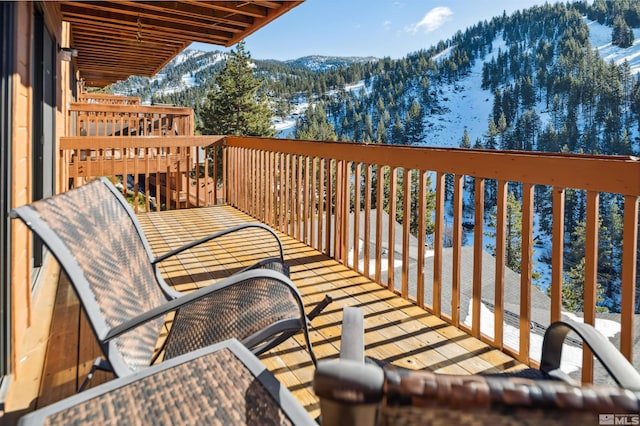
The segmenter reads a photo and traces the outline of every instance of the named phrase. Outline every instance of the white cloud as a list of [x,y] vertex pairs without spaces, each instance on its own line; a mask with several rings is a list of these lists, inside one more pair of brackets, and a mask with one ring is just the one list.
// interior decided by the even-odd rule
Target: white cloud
[[425,15],[421,21],[415,24],[408,26],[406,30],[411,33],[416,33],[423,30],[426,33],[434,31],[450,20],[453,12],[449,7],[440,6],[432,9]]
[[385,30],[390,30],[392,25],[392,22],[388,20],[385,20],[382,25]]

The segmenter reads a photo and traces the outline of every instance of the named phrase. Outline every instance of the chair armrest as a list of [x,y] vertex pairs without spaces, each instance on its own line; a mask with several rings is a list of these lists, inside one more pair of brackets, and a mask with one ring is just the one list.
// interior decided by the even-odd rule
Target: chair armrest
[[363,311],[356,307],[344,307],[343,314],[340,355],[340,360],[327,360],[318,362],[313,381],[313,388],[320,401],[321,415],[323,424],[359,426],[371,426],[376,424],[380,405],[383,397],[385,376],[383,369],[373,363],[364,363],[364,338]]
[[148,311],[112,328],[108,334],[104,337],[103,341],[106,342],[123,334],[155,318],[166,315],[168,313],[195,302],[204,297],[238,283],[247,280],[259,278],[265,278],[278,281],[288,286],[303,311],[303,304],[302,299],[297,289],[288,277],[276,271],[265,269],[257,269],[237,273],[219,282],[213,284],[185,294],[162,305]]
[[375,364],[363,363],[348,359],[332,360],[319,361],[313,380],[313,389],[318,397],[349,404],[357,404],[378,403],[382,400],[384,379],[384,371]]
[[590,325],[571,321],[559,321],[550,325],[546,331],[543,342],[540,370],[553,376],[555,369],[559,371],[563,344],[566,337],[570,331],[574,331],[590,349],[619,386],[634,391],[640,391],[640,374],[607,338]]
[[158,257],[151,262],[154,265],[180,253],[185,250],[189,249],[201,244],[226,235],[242,230],[250,228],[257,228],[265,230],[273,236],[278,244],[280,257],[283,262],[284,260],[283,246],[281,241],[273,229],[272,229],[266,225],[259,223],[249,223],[231,227],[209,235],[184,245],[176,249],[170,251]]

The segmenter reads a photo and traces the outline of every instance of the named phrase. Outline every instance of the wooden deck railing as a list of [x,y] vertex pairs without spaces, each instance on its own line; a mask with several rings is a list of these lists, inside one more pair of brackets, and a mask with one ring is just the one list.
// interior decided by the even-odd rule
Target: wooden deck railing
[[221,193],[218,186],[218,177],[222,171],[218,166],[219,148],[225,139],[220,136],[155,136],[137,137],[77,136],[61,138],[60,147],[61,169],[64,174],[64,181],[70,186],[78,186],[99,176],[109,176],[114,183],[118,182],[122,184],[123,195],[130,194],[136,212],[143,206],[145,211],[203,206],[216,204]]
[[[624,200],[624,231],[619,251],[622,255],[621,289],[621,352],[631,360],[633,353],[635,296],[637,281],[638,198],[640,194],[640,162],[638,158],[432,148],[324,142],[310,142],[228,136],[226,140],[226,201],[239,209],[348,265],[464,330],[528,364],[537,364],[530,356],[530,341],[534,236],[534,193],[536,186],[545,186],[552,190],[552,241],[549,322],[560,319],[562,308],[563,261],[565,250],[565,191],[573,189],[586,191],[584,321],[593,324],[595,319],[598,255],[599,198],[601,193],[619,194]],[[518,312],[507,312],[505,308],[505,269],[508,186],[517,183],[522,196],[521,255]],[[496,191],[495,250],[495,272],[491,295],[482,295],[485,217],[485,194],[489,184]],[[470,327],[460,316],[460,298],[462,285],[471,285],[472,299]],[[518,321],[518,347],[508,347],[504,338],[504,324],[507,314]],[[494,306],[493,331],[487,334],[480,312],[483,298],[489,298]],[[473,234],[473,259],[463,259],[463,225],[482,231]],[[426,275],[427,229],[431,226],[433,233],[433,271]],[[584,350],[583,381],[592,381],[592,357]],[[464,281],[461,272],[463,261],[473,261],[471,284]],[[465,189],[465,177],[475,177],[472,198]],[[427,217],[427,204],[435,198],[435,209],[432,217]],[[445,251],[451,260],[451,270],[442,270]],[[452,187],[452,201],[445,203],[446,185]],[[442,290],[445,284],[450,286],[451,299],[446,301]],[[473,204],[472,218],[465,212],[464,204]],[[404,194],[417,194],[417,203]],[[383,219],[386,214],[402,223]],[[445,239],[450,239],[450,249],[445,248]],[[410,269],[411,259],[415,259],[415,270]],[[447,217],[452,219],[451,229],[447,225]],[[414,233],[417,244],[411,245]]]
[[[211,168],[209,158],[217,156],[220,137],[194,137],[194,114],[192,108],[152,105],[140,105],[140,98],[100,94],[79,94],[79,101],[70,105],[70,136],[61,138],[60,149],[61,168],[65,185],[77,186],[92,178],[108,175],[122,184],[123,193],[131,196],[136,213],[143,204],[146,211],[213,204],[217,201],[218,190],[212,176],[217,176],[221,171],[217,170],[217,159]],[[140,193],[145,195],[141,202]]]
[[[576,189],[585,192],[585,224],[584,320],[594,324],[596,312],[600,194],[615,194],[623,200],[623,232],[617,251],[621,258],[620,351],[631,360],[633,356],[638,240],[638,198],[640,194],[640,159],[629,157],[597,156],[431,148],[327,142],[310,142],[267,138],[169,135],[154,137],[84,136],[61,138],[62,168],[75,185],[98,175],[119,176],[122,181],[133,180],[133,187],[157,199],[154,207],[146,196],[145,208],[156,210],[210,205],[222,201],[237,208],[349,266],[484,341],[531,365],[537,362],[530,357],[533,295],[533,276],[537,188],[545,187],[551,195],[551,257],[549,301],[543,326],[560,318],[563,308],[562,287],[565,276],[565,194]],[[521,263],[515,289],[508,286],[513,275],[506,266],[508,248],[505,241],[509,230],[508,193],[515,184],[521,195]],[[487,208],[495,209],[495,256],[487,263],[485,235]],[[585,349],[583,381],[592,380],[592,358]],[[471,294],[469,314],[461,318],[461,298],[462,294]],[[507,326],[516,326],[517,344],[507,342]],[[474,228],[471,253],[465,240],[466,228]],[[481,314],[481,309],[489,306],[494,311],[490,320]],[[496,204],[486,208],[490,188]],[[473,263],[469,277],[462,273]]]
[[109,136],[113,137],[130,136],[167,136],[171,135],[192,136],[194,132],[194,125],[193,110],[190,108],[150,105],[75,102],[71,104],[69,109],[71,116],[72,127],[70,131],[70,136]]
[[83,103],[106,104],[133,105],[141,105],[141,98],[132,96],[123,96],[99,93],[91,93],[86,92],[78,94],[78,101]]

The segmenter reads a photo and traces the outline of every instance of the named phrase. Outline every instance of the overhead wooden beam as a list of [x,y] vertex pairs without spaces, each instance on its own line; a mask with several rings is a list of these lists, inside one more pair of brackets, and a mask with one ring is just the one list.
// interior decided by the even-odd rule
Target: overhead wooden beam
[[135,75],[152,76],[192,42],[200,42],[228,47],[240,41],[302,2],[298,1],[142,1],[123,0],[119,1],[62,1],[57,3],[63,20],[71,23],[71,46],[78,49],[78,57],[73,59],[75,65],[83,79],[104,85]]

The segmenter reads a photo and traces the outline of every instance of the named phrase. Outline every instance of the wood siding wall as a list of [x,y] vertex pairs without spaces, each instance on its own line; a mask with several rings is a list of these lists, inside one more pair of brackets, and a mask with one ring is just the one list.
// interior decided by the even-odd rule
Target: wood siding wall
[[[31,202],[33,189],[32,173],[33,157],[32,146],[33,124],[33,90],[32,73],[34,68],[32,42],[34,31],[34,12],[37,7],[41,7],[46,27],[58,44],[66,45],[69,41],[68,27],[63,27],[59,17],[58,5],[53,2],[16,2],[14,89],[12,103],[13,112],[12,155],[11,163],[12,173],[11,206],[15,207]],[[32,294],[32,284],[31,261],[32,255],[31,236],[27,228],[18,221],[13,221],[11,227],[11,293],[12,330],[11,339],[13,375],[17,378],[21,373],[20,365],[21,349],[26,329],[37,324],[41,319],[31,313],[32,302],[39,294]],[[68,116],[65,107],[72,99],[70,87],[72,79],[71,63],[61,62],[59,54],[55,57],[56,86],[55,90],[56,110],[55,116],[56,128],[55,152],[59,153],[59,137],[68,134]],[[66,173],[56,172],[54,179],[56,193],[62,189]],[[54,158],[54,170],[59,168],[60,158]]]

